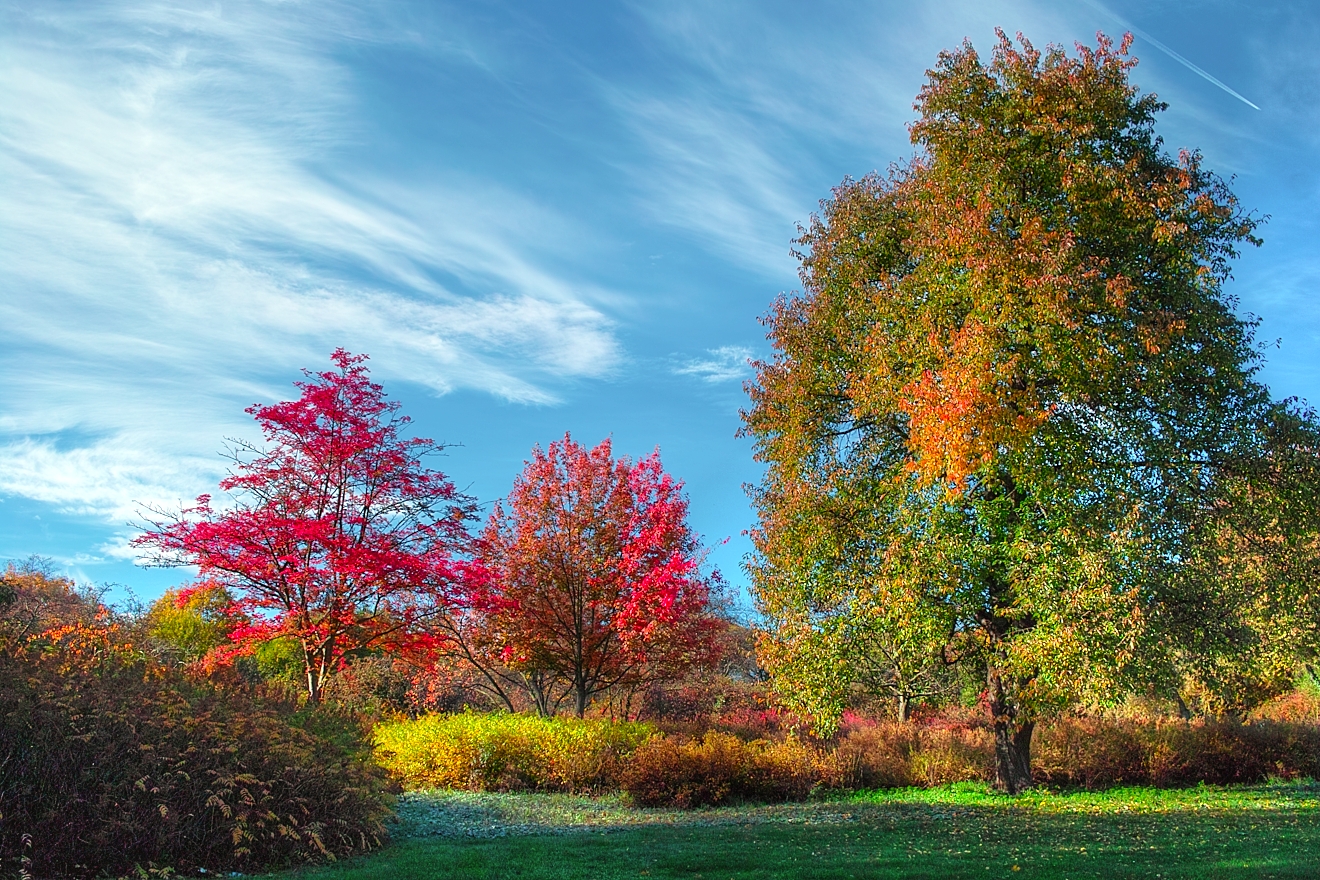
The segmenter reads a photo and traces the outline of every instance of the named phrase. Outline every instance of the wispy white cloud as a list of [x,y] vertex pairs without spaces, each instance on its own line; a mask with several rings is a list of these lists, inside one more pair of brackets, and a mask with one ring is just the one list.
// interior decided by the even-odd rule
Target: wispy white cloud
[[137,502],[174,507],[188,497],[187,488],[213,481],[219,470],[214,458],[161,457],[156,451],[133,446],[119,437],[69,449],[60,449],[52,441],[27,439],[10,443],[0,451],[0,492],[18,494],[47,503],[64,513],[100,516],[124,523],[138,515]]
[[991,6],[971,0],[956,0],[939,4],[883,3],[862,8],[850,3],[821,9],[784,5],[768,15],[764,4],[735,2],[716,5],[695,3],[638,4],[634,10],[673,60],[664,88],[636,89],[610,84],[603,91],[632,129],[647,163],[637,168],[644,205],[660,221],[689,231],[713,252],[739,266],[778,280],[792,277],[795,265],[788,248],[798,226],[842,177],[881,169],[911,153],[904,126],[912,117],[912,102],[939,50],[957,45],[965,35],[976,35],[983,43],[1005,19],[1033,22],[1045,35],[1068,33],[1054,10],[1024,1]]
[[400,38],[448,63],[479,64],[474,49],[449,44],[425,48],[407,29],[386,32],[345,4],[158,5],[144,2],[38,7],[10,14],[0,45],[0,295],[6,381],[0,389],[0,492],[31,497],[65,511],[125,521],[139,503],[190,497],[214,482],[219,437],[251,431],[240,410],[251,401],[284,395],[296,368],[321,364],[336,345],[371,353],[375,375],[423,383],[438,393],[466,387],[524,403],[552,403],[563,379],[606,375],[622,356],[603,305],[617,295],[557,269],[548,255],[566,240],[585,237],[569,218],[491,181],[430,174],[424,180],[351,174],[346,156],[362,142],[360,103],[351,72],[335,59],[347,43]]
[[674,368],[674,374],[697,377],[706,382],[716,384],[742,380],[750,377],[752,371],[749,362],[753,355],[752,349],[741,346],[724,346],[707,351],[707,357],[692,359]]
[[783,277],[793,271],[788,244],[811,201],[805,200],[794,170],[770,150],[770,140],[756,124],[728,111],[693,98],[663,100],[652,96],[616,96],[616,106],[627,116],[650,153],[649,161],[663,170],[656,177],[636,176],[648,182],[646,196],[652,213],[663,221],[680,227],[701,238],[717,254],[767,275]]

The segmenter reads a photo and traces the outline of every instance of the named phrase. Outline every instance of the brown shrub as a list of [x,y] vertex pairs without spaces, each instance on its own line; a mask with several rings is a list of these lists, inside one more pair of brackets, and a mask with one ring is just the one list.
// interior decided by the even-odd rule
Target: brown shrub
[[[1270,778],[1320,778],[1320,724],[1276,721],[1185,721],[1169,718],[1067,716],[1039,726],[1032,743],[1033,777],[1042,784],[1096,789],[1119,785],[1181,786],[1203,782],[1215,784],[1254,783]],[[908,724],[868,719],[849,713],[839,734],[830,747],[811,748],[786,738],[783,747],[799,750],[792,762],[799,781],[808,777],[818,786],[835,789],[925,787],[970,780],[992,780],[994,769],[993,733],[983,715],[953,711],[927,714]],[[640,759],[632,779],[637,803],[704,804],[737,797],[752,799],[763,797],[745,782],[747,755],[769,747],[763,739],[741,744],[727,733],[707,733],[704,738],[674,737],[656,741]]]
[[638,806],[675,806],[683,808],[716,805],[731,800],[774,802],[805,799],[818,777],[814,751],[794,740],[776,743],[760,740],[745,742],[730,734],[710,731],[700,740],[686,740],[664,736],[654,737],[634,752],[622,775],[623,788]]
[[838,776],[826,780],[831,787],[844,788],[882,788],[912,786],[912,757],[918,746],[919,738],[916,726],[882,722],[882,723],[855,727],[842,735],[833,753]]
[[1258,782],[1273,776],[1285,778],[1315,777],[1320,771],[1320,729],[1317,725],[1262,721],[1245,724],[1229,721],[1134,720],[1072,717],[1060,719],[1040,729],[1033,745],[1033,774],[1040,783],[1098,788],[1120,784],[1175,786],[1199,783],[1225,784]]
[[992,775],[993,743],[989,731],[984,728],[955,723],[933,724],[902,724],[894,722],[865,722],[858,720],[843,732],[833,753],[833,773],[826,775],[825,783],[831,787],[850,788],[878,788],[939,785],[953,782],[988,779]]
[[113,629],[76,626],[31,643],[0,645],[0,874],[24,872],[37,876],[121,876],[139,866],[169,866],[177,870],[251,870],[353,853],[380,844],[388,811],[381,775],[361,749],[351,748],[359,733],[348,720],[310,715],[290,720],[291,707],[276,707],[251,696],[196,683],[114,641]]
[[1272,700],[1255,709],[1251,716],[1253,720],[1281,722],[1299,724],[1320,724],[1320,695],[1314,691],[1297,689]]
[[993,741],[991,732],[983,728],[961,729],[928,729],[921,732],[918,752],[912,758],[912,784],[927,787],[972,780],[989,780],[993,775]]
[[1140,733],[1148,724],[1091,718],[1068,718],[1038,728],[1032,742],[1032,767],[1034,779],[1040,783],[1098,788],[1124,784],[1144,784],[1150,780],[1149,755]]

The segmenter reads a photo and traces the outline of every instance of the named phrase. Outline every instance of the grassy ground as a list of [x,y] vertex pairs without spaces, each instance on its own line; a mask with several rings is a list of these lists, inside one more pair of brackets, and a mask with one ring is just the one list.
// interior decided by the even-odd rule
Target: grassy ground
[[805,804],[693,811],[632,810],[616,799],[599,801],[561,796],[472,794],[448,792],[415,793],[403,799],[395,844],[372,856],[289,875],[289,880],[347,880],[524,878],[528,880],[579,878],[706,878],[940,878],[951,877],[1118,878],[1129,877],[1196,878],[1320,877],[1320,784],[1297,784],[1176,790],[1124,789],[1100,793],[1033,793],[1014,799],[997,796],[980,785],[864,793],[836,800]]

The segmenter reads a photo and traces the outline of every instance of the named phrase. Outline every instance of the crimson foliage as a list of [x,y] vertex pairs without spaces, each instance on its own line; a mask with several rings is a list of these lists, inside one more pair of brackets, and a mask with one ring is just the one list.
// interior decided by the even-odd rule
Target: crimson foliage
[[553,714],[566,703],[581,717],[592,700],[604,695],[635,694],[656,679],[713,663],[717,653],[716,637],[723,626],[714,616],[710,579],[700,573],[701,549],[687,522],[687,503],[681,484],[663,470],[657,452],[638,460],[613,456],[609,439],[588,450],[567,435],[544,450],[536,447],[507,500],[496,505],[481,539],[487,582],[473,584],[470,613],[450,619],[446,635],[461,657],[480,668],[491,688],[513,709],[510,687],[528,690],[539,713]]
[[347,653],[379,648],[402,650],[427,647],[425,623],[448,604],[454,585],[461,580],[472,503],[443,474],[425,467],[423,456],[439,449],[432,441],[400,435],[410,421],[369,377],[362,357],[338,349],[332,356],[336,369],[307,377],[297,400],[249,408],[265,436],[266,448],[241,445],[234,451],[235,470],[219,486],[233,498],[227,509],[213,509],[209,495],[178,515],[164,515],[135,544],[149,550],[160,565],[197,565],[203,578],[233,591],[237,598],[233,611],[250,617],[251,624],[233,631],[236,651],[279,636],[291,637],[300,644],[309,697],[318,703],[326,679]]

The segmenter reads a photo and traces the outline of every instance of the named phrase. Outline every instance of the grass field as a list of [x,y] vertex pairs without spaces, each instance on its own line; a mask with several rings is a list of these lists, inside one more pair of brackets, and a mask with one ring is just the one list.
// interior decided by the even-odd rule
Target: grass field
[[282,876],[295,880],[547,878],[677,878],[715,880],[730,878],[893,878],[995,877],[1034,878],[1320,878],[1320,784],[1283,783],[1266,786],[1172,790],[1124,789],[1098,793],[1032,793],[1012,800],[977,785],[867,793],[805,804],[689,811],[631,810],[621,802],[548,795],[507,795],[431,792],[405,796],[394,844],[373,856]]

